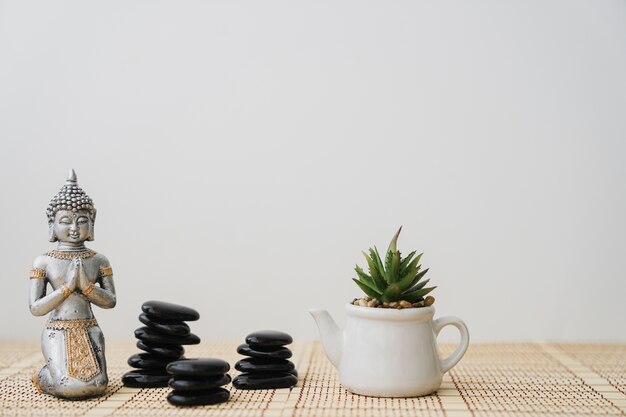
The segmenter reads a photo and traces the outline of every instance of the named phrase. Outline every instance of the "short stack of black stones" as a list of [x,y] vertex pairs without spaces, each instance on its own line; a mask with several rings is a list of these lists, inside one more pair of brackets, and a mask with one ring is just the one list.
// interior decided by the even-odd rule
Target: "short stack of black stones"
[[286,346],[294,341],[291,336],[283,332],[268,330],[270,331],[259,331],[252,333],[246,337],[246,343],[239,346],[236,352],[249,357],[236,362],[235,369],[243,372],[234,378],[233,384],[236,388],[244,390],[291,388],[297,384],[297,372],[293,363],[288,360],[293,354]]
[[180,406],[187,406],[210,405],[224,402],[229,399],[230,392],[226,389],[220,387],[227,384],[231,381],[231,377],[227,373],[230,369],[230,365],[226,362],[220,359],[210,358],[199,358],[175,361],[168,364],[166,368],[167,372],[172,375],[168,385],[174,390],[167,397],[168,402],[173,405]]
[[147,301],[142,306],[143,313],[139,315],[139,320],[146,326],[135,329],[135,336],[138,340],[137,347],[144,351],[131,356],[128,360],[128,364],[136,370],[123,374],[122,381],[125,386],[139,388],[148,388],[167,387],[170,377],[165,368],[170,362],[179,360],[184,358],[184,350],[183,345],[192,345],[200,343],[200,338],[191,332],[189,326],[184,322],[199,320],[199,313],[195,310],[188,307],[160,301]]

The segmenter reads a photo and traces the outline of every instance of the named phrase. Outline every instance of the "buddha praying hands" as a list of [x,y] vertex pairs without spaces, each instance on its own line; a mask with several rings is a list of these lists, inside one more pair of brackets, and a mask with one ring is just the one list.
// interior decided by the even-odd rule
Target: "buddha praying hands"
[[57,248],[35,259],[30,275],[29,305],[33,315],[40,316],[50,313],[41,337],[41,347],[46,364],[31,378],[41,392],[68,399],[80,399],[104,394],[107,388],[108,380],[106,369],[104,338],[92,311],[91,303],[103,308],[114,308],[116,301],[112,270],[108,261],[103,255],[85,247],[84,242],[93,240],[96,210],[91,199],[77,184],[76,174],[71,170],[66,183],[52,199],[47,209],[49,228],[49,241],[58,243]]

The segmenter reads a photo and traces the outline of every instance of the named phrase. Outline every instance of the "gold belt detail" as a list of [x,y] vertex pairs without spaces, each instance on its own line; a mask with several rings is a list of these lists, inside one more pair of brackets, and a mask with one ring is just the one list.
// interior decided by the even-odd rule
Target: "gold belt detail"
[[97,325],[97,319],[81,319],[79,320],[63,320],[49,321],[45,324],[47,329],[62,330],[71,330],[86,329],[92,326]]

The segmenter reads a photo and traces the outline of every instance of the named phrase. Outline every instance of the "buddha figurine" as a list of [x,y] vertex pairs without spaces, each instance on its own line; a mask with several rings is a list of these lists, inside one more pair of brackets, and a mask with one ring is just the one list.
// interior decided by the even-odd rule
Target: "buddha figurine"
[[71,170],[66,183],[52,199],[47,210],[49,229],[49,241],[58,243],[56,249],[36,258],[30,273],[29,305],[32,315],[41,316],[50,313],[41,337],[41,346],[45,363],[31,379],[40,392],[67,399],[79,399],[103,395],[107,388],[108,381],[105,357],[105,346],[103,334],[92,312],[92,304],[102,308],[112,308],[117,304],[111,267],[106,257],[86,247],[83,242],[93,240],[96,210],[90,197],[78,186],[75,172]]

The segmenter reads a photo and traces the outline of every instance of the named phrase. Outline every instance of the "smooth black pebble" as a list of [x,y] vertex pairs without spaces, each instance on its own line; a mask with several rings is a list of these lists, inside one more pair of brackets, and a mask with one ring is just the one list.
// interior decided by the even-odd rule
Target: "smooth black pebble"
[[268,389],[272,389],[289,388],[295,386],[297,383],[297,377],[289,373],[271,373],[267,374],[247,373],[243,373],[235,377],[232,384],[238,389],[245,390]]
[[136,345],[140,349],[153,355],[165,358],[170,359],[170,361],[178,359],[183,356],[185,351],[183,347],[179,345],[155,345],[139,340]]
[[185,323],[181,321],[172,321],[151,319],[147,314],[143,313],[139,315],[139,321],[144,324],[151,329],[155,331],[163,334],[177,337],[178,336],[185,336],[190,334],[190,327]]
[[169,380],[169,387],[175,390],[182,392],[206,390],[222,386],[231,382],[231,377],[227,374],[223,375],[219,375],[211,377],[203,377],[175,376]]
[[261,350],[257,349],[254,349],[247,344],[242,344],[237,347],[237,352],[242,355],[257,358],[266,358],[283,359],[287,359],[292,356],[292,352],[288,348],[282,347]]
[[194,345],[200,343],[200,338],[196,335],[192,333],[185,336],[178,337],[174,336],[168,336],[158,333],[146,326],[136,329],[134,333],[136,338],[151,344],[168,345]]
[[142,311],[147,314],[151,318],[165,320],[193,321],[198,320],[200,316],[197,311],[189,307],[161,301],[148,301],[142,304]]
[[134,370],[126,373],[122,376],[122,382],[124,386],[135,388],[150,388],[167,387],[170,376],[162,370]]
[[167,372],[176,376],[207,376],[222,375],[226,373],[230,370],[230,365],[224,360],[213,358],[202,358],[198,359],[190,359],[175,361],[168,364],[166,368]]
[[225,402],[229,399],[230,393],[229,391],[223,388],[216,388],[205,391],[195,391],[190,393],[184,392],[173,391],[167,396],[167,400],[170,404],[178,406],[189,406],[210,405]]
[[246,373],[250,372],[255,373],[290,373],[295,369],[295,365],[291,361],[280,359],[249,358],[248,358],[238,361],[235,365],[235,369],[242,372]]
[[134,368],[145,369],[160,369],[164,371],[167,364],[172,361],[172,360],[161,357],[155,356],[148,353],[138,353],[129,357],[127,364]]
[[252,333],[247,336],[245,340],[252,348],[261,347],[278,347],[287,345],[293,342],[292,337],[288,334],[283,332],[271,330],[266,330],[262,331],[257,331]]

